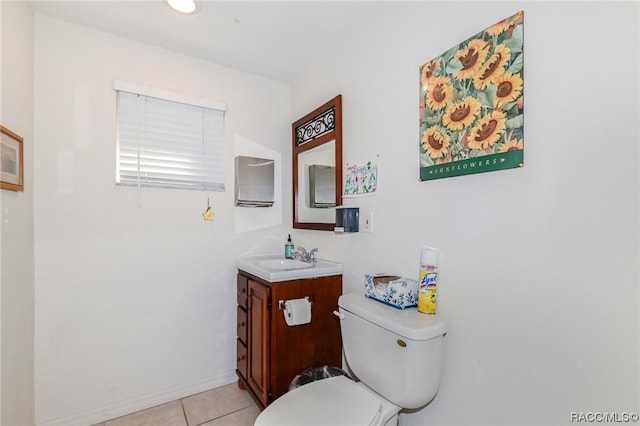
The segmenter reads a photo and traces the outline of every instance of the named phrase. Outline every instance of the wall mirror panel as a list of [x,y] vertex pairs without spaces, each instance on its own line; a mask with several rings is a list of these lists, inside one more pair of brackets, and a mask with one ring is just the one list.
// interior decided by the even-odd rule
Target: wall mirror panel
[[338,96],[303,117],[292,124],[293,156],[293,227],[302,229],[333,230],[335,226],[335,207],[342,204],[342,134],[341,111],[341,95]]

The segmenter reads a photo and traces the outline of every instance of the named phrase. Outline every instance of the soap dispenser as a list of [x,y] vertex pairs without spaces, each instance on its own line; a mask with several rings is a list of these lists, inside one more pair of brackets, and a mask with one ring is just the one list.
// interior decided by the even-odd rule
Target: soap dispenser
[[289,259],[293,259],[294,255],[293,253],[294,251],[294,246],[291,239],[290,235],[289,233],[288,238],[288,239],[285,245],[285,258]]

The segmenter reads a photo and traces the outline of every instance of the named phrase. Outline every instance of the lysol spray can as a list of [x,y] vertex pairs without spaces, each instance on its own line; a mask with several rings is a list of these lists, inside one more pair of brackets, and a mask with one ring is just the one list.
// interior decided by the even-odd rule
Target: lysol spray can
[[422,313],[435,314],[436,310],[437,274],[438,276],[438,249],[425,246],[421,251],[420,264],[418,298],[418,303],[417,310]]

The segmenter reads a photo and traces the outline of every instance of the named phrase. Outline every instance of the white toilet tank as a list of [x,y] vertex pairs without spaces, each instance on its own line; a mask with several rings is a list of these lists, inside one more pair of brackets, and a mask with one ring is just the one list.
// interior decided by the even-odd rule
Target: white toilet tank
[[341,328],[344,352],[349,367],[360,381],[389,401],[401,407],[410,409],[422,407],[434,398],[440,385],[442,358],[442,341],[446,328],[444,320],[436,315],[423,314],[414,309],[400,310],[367,298],[361,293],[352,293],[340,296],[338,303],[341,316]]

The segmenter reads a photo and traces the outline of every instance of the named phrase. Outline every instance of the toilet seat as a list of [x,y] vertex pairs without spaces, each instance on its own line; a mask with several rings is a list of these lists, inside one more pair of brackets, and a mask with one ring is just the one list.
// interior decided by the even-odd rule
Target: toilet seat
[[336,376],[307,384],[286,393],[264,409],[255,421],[254,426],[299,426],[303,425],[314,426],[337,426],[372,425],[380,417],[381,401],[371,393],[355,382],[343,376]]

